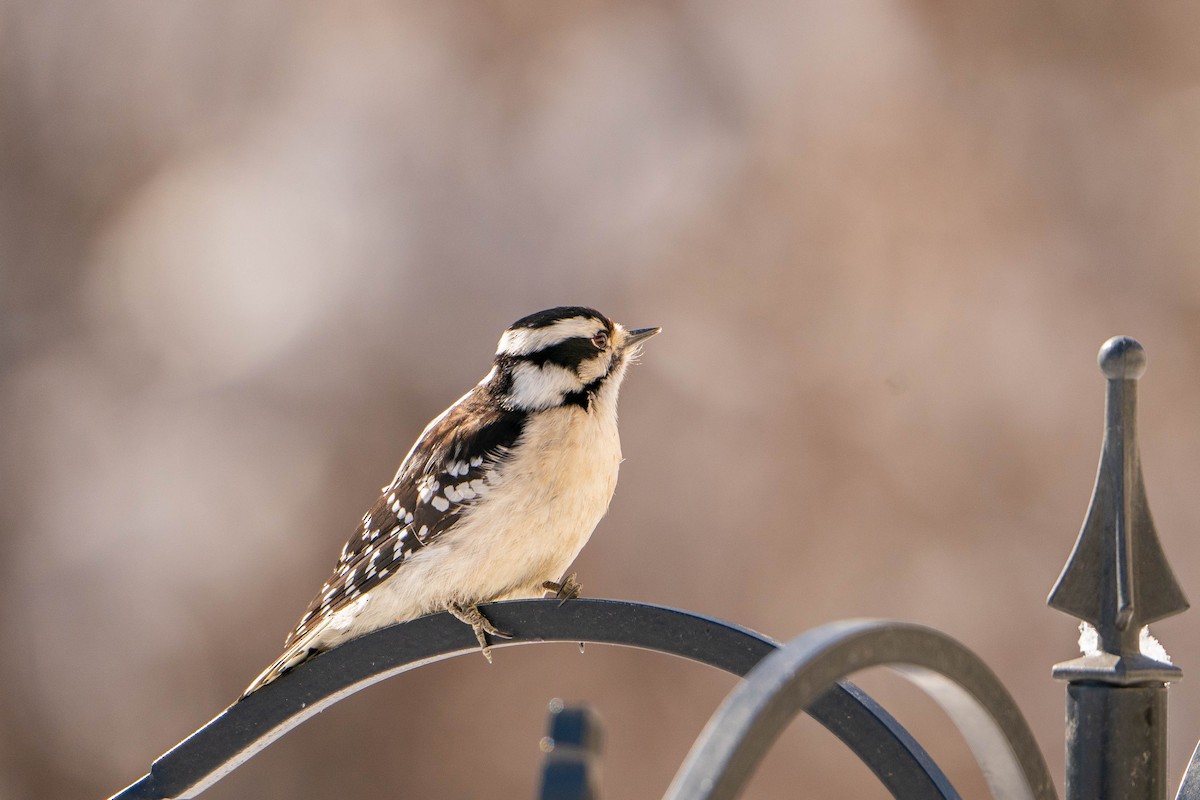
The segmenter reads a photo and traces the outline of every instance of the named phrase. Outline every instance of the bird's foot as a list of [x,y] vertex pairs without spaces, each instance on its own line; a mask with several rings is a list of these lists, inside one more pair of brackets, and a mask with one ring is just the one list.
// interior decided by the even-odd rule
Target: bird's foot
[[509,639],[513,636],[496,628],[478,609],[474,604],[463,606],[457,603],[452,603],[447,606],[447,611],[459,620],[472,628],[480,647],[482,654],[488,662],[492,663],[491,649],[486,637],[488,635],[500,638]]
[[581,595],[582,588],[581,584],[577,581],[577,573],[572,572],[559,582],[550,581],[546,581],[541,585],[544,590],[554,592],[554,598],[560,600],[560,606],[568,600],[577,598]]

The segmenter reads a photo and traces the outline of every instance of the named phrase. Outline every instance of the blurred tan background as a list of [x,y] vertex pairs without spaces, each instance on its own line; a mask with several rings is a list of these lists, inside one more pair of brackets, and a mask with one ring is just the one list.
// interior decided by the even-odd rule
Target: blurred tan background
[[[426,421],[484,375],[499,332],[517,317],[552,304],[592,304],[626,324],[665,326],[625,385],[622,410],[626,463],[611,511],[577,564],[586,593],[680,606],[786,638],[835,618],[883,615],[940,626],[988,659],[1028,715],[1056,775],[1061,774],[1063,694],[1049,667],[1075,653],[1075,623],[1043,605],[1083,518],[1099,451],[1104,384],[1094,354],[1110,334],[1138,336],[1151,358],[1142,393],[1143,458],[1160,536],[1187,593],[1200,600],[1200,96],[1195,4],[658,2],[6,2],[0,13],[0,798],[104,797],[144,774],[152,759],[223,709],[271,658],[330,568],[341,545]],[[208,792],[208,798],[533,797],[547,700],[591,701],[607,722],[606,798],[658,797],[733,679],[681,660],[612,648],[545,645],[431,666],[363,692],[292,733]],[[792,727],[757,776],[749,796],[881,797],[884,791],[830,736],[806,721]],[[1196,611],[1154,628],[1188,676],[1171,691],[1171,781],[1177,780],[1200,732],[1200,620]],[[863,677],[926,740],[968,794],[982,788],[965,750],[931,706],[893,676]]]

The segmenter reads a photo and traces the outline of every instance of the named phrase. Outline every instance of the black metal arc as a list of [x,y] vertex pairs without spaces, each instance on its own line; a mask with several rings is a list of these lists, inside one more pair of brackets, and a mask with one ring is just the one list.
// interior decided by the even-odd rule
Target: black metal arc
[[1175,800],[1200,800],[1200,743],[1198,743],[1193,753],[1183,776]]
[[1026,721],[1002,684],[980,659],[956,641],[932,629],[905,623],[874,620],[854,620],[831,624],[809,631],[767,657],[731,692],[700,735],[666,794],[668,800],[731,800],[737,797],[769,748],[792,719],[845,676],[873,666],[893,666],[933,697],[956,723],[979,762],[994,797],[1022,800],[1057,800],[1052,779]]
[[[444,612],[400,624],[366,635],[318,656],[233,705],[154,762],[148,774],[109,800],[139,800],[194,797],[296,726],[340,700],[376,682],[417,667],[478,650],[471,629]],[[491,622],[514,636],[494,647],[543,642],[587,642],[629,646],[676,655],[743,676],[780,647],[772,639],[723,621],[669,608],[615,600],[577,599],[561,605],[556,600],[526,600],[497,603],[482,607]],[[897,798],[958,798],[939,768],[905,729],[862,691],[847,683],[832,686],[810,703],[809,713],[849,746]]]

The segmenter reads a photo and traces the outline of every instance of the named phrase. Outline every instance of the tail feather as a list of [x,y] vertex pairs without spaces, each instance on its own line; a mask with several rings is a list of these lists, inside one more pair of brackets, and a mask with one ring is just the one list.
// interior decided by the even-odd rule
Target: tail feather
[[241,695],[241,700],[266,685],[272,682],[315,655],[320,651],[316,648],[311,646],[311,640],[306,640],[290,648],[252,682]]

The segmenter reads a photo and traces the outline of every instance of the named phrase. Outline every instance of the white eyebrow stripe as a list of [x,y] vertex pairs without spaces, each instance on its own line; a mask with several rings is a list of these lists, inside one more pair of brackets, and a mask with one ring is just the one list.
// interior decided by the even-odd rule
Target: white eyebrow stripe
[[573,337],[584,337],[589,338],[606,327],[599,321],[589,317],[572,317],[541,328],[522,328],[506,331],[500,339],[496,353],[518,356],[536,352],[549,346]]

